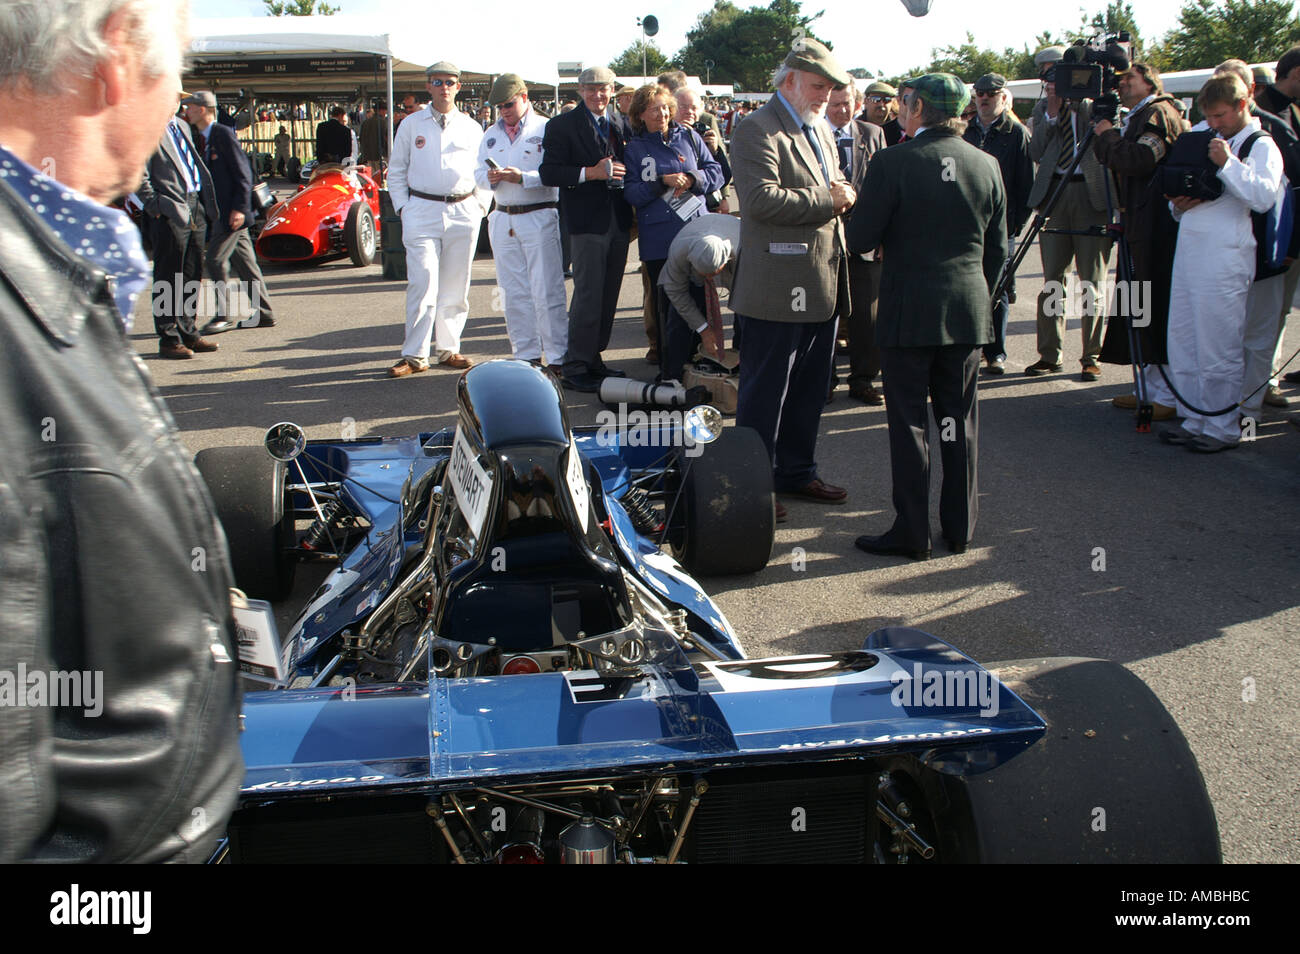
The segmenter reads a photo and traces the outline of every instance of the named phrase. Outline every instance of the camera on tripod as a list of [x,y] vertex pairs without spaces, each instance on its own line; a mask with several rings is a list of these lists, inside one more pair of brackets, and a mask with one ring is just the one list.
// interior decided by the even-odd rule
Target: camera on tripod
[[1119,104],[1117,91],[1119,76],[1130,68],[1133,41],[1127,32],[1121,32],[1116,35],[1106,36],[1099,34],[1090,40],[1074,44],[1066,49],[1062,58],[1049,72],[1046,79],[1054,84],[1057,97],[1069,102],[1091,100],[1093,104],[1092,115],[1094,120],[1114,120]]

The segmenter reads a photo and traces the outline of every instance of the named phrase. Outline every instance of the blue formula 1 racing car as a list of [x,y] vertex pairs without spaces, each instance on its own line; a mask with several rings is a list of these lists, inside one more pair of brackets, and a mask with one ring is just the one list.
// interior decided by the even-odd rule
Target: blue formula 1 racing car
[[767,564],[773,544],[773,500],[769,461],[756,433],[726,427],[710,408],[650,415],[629,428],[572,429],[553,381],[525,362],[494,361],[470,370],[459,380],[457,427],[407,438],[308,443],[295,425],[276,425],[262,448],[215,448],[197,455],[229,538],[238,582],[251,597],[283,597],[295,562],[327,559],[335,564],[278,649],[257,655],[258,624],[237,610],[241,640],[250,642],[250,669],[276,682],[277,689],[246,694],[242,740],[248,775],[219,858],[244,862],[347,860],[542,863],[1094,861],[1214,861],[1220,857],[1217,825],[1196,762],[1177,726],[1148,688],[1120,666],[1092,659],[1024,660],[985,668],[929,634],[901,627],[874,631],[856,650],[753,660],[695,575],[752,573]]

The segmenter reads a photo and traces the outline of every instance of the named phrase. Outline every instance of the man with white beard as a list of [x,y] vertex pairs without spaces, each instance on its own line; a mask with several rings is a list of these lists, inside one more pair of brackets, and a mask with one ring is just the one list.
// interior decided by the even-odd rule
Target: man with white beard
[[823,117],[833,88],[846,86],[851,79],[825,46],[813,39],[800,38],[773,77],[776,94],[738,128],[732,142],[732,166],[741,210],[741,248],[730,302],[740,325],[741,377],[736,424],[754,428],[763,439],[773,463],[776,492],[821,503],[843,504],[848,492],[820,480],[814,456],[820,416],[828,394],[837,318],[850,312],[847,254],[840,216],[853,206],[857,196],[840,171],[835,145]]

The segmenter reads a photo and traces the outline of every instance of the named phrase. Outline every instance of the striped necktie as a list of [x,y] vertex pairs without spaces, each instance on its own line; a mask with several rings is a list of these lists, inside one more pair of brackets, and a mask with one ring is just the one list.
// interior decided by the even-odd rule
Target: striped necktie
[[1063,110],[1057,122],[1060,127],[1061,149],[1057,165],[1057,170],[1062,173],[1067,172],[1073,160],[1076,142],[1073,124],[1073,113],[1068,110]]
[[187,138],[174,123],[168,125],[168,129],[185,165],[188,178],[187,192],[199,192],[201,188],[200,176],[195,156]]

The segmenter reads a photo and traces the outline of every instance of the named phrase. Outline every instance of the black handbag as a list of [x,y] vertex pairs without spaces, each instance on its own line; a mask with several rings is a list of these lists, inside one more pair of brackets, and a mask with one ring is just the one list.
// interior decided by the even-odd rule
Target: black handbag
[[1217,174],[1219,168],[1209,159],[1208,152],[1209,142],[1218,135],[1212,130],[1185,132],[1178,137],[1161,168],[1160,181],[1163,194],[1173,197],[1183,196],[1203,200],[1217,199],[1223,194],[1224,184]]

